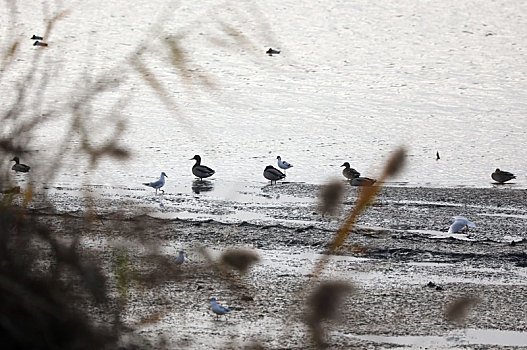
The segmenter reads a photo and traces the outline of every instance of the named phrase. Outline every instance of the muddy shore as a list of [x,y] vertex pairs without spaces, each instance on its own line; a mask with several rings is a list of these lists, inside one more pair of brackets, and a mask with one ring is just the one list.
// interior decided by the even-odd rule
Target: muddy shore
[[[321,277],[314,281],[313,270],[335,232],[355,202],[358,189],[348,189],[342,206],[336,215],[322,217],[317,211],[318,186],[303,184],[282,184],[262,188],[261,195],[271,198],[286,196],[303,198],[298,205],[269,203],[258,207],[228,202],[213,202],[221,212],[227,212],[237,205],[266,215],[269,220],[240,220],[226,223],[215,220],[177,219],[177,212],[169,219],[160,219],[166,208],[157,208],[121,198],[98,198],[92,209],[96,219],[86,221],[82,198],[71,196],[73,211],[59,210],[52,206],[35,205],[28,210],[31,216],[51,227],[65,240],[79,234],[81,251],[92,257],[108,271],[110,286],[112,282],[111,263],[116,247],[126,247],[137,271],[149,270],[143,258],[152,252],[171,258],[182,248],[189,259],[181,266],[165,266],[166,274],[177,271],[177,278],[151,287],[137,284],[130,290],[123,319],[136,333],[154,342],[163,337],[171,348],[213,349],[254,347],[268,349],[305,349],[313,346],[310,331],[303,321],[306,310],[306,295],[322,280],[347,281],[354,289],[341,306],[338,319],[324,324],[328,347],[341,349],[428,348],[498,349],[525,348],[527,322],[527,191],[499,187],[487,189],[445,189],[390,187],[384,188],[375,202],[360,218],[357,226],[337,255],[331,257]],[[219,272],[212,263],[222,251],[233,246],[254,249],[262,260],[245,274]],[[467,316],[456,323],[446,319],[445,311],[449,304],[463,296],[475,301]],[[477,224],[477,229],[458,235],[447,235],[448,219],[456,215],[466,216]],[[210,296],[232,309],[227,318],[216,319],[210,308]],[[154,314],[155,321],[143,322]],[[170,203],[170,193],[165,200]]]

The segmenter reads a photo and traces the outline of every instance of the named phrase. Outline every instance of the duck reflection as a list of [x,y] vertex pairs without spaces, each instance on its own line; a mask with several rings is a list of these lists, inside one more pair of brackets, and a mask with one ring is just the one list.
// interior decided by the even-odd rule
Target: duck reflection
[[192,191],[197,194],[199,194],[202,192],[208,192],[213,190],[214,189],[214,185],[212,181],[196,179],[192,183]]

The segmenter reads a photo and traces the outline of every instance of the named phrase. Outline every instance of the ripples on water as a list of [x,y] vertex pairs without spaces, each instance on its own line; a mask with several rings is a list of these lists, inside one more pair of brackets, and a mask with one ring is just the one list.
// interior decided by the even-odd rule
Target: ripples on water
[[[137,73],[124,69],[125,80],[121,87],[101,96],[93,106],[94,119],[87,122],[87,127],[94,132],[96,143],[107,139],[105,117],[112,112],[117,98],[126,94],[131,100],[119,111],[128,128],[119,142],[133,151],[130,161],[103,160],[95,170],[86,169],[85,160],[74,156],[66,156],[54,182],[60,185],[78,185],[82,183],[115,186],[131,186],[155,179],[162,170],[169,175],[167,186],[192,187],[191,156],[201,154],[203,163],[217,170],[213,178],[262,186],[266,183],[261,173],[266,165],[275,164],[277,155],[295,165],[288,173],[288,181],[320,184],[332,177],[340,177],[341,163],[348,161],[366,176],[377,177],[390,151],[403,144],[409,152],[406,170],[396,181],[397,185],[435,187],[491,187],[491,172],[497,167],[518,174],[515,183],[506,187],[527,188],[527,150],[523,145],[527,137],[527,70],[525,53],[518,48],[525,47],[524,12],[517,3],[489,3],[485,5],[454,1],[427,3],[417,7],[411,2],[390,1],[375,5],[368,1],[320,3],[316,2],[257,2],[252,6],[222,7],[199,3],[175,5],[168,11],[161,2],[138,3],[142,11],[132,11],[127,0],[101,5],[88,1],[72,6],[70,14],[55,27],[41,67],[27,67],[34,49],[26,39],[18,70],[36,69],[40,74],[58,61],[62,68],[50,83],[42,110],[49,104],[65,104],[71,94],[79,93],[79,79],[108,71],[109,64],[115,62],[119,67],[138,44],[156,42],[148,29],[161,12],[171,13],[178,19],[164,22],[163,31],[167,36],[185,32],[182,47],[190,61],[188,69],[198,75],[208,75],[217,86],[209,91],[193,79],[185,86],[174,68],[153,55],[147,56],[148,64],[177,102],[179,109],[168,110]],[[36,183],[40,173],[56,155],[55,147],[68,123],[61,120],[44,125],[30,144],[34,151],[30,158]],[[42,14],[28,4],[19,4],[18,13],[22,19],[12,34],[24,40],[33,33],[42,33]],[[226,34],[218,25],[219,21],[227,22],[251,41],[247,47]],[[269,46],[280,48],[283,53],[270,57],[264,53]],[[6,82],[14,83],[19,75],[16,71],[7,73]],[[218,21],[199,19],[216,12]],[[12,97],[7,84],[2,84],[4,95]],[[217,38],[223,40],[220,46],[213,44]],[[442,159],[435,161],[436,150]]]

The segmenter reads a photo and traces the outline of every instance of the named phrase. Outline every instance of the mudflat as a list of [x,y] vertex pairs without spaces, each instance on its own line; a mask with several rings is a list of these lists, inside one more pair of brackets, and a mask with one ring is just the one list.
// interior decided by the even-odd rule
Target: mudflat
[[[162,210],[141,206],[140,202],[105,198],[94,201],[90,210],[83,210],[83,199],[71,197],[75,211],[58,211],[52,206],[33,205],[27,214],[51,228],[60,239],[68,240],[77,237],[80,252],[100,266],[107,275],[110,295],[118,295],[115,276],[112,267],[116,251],[126,251],[135,277],[158,273],[158,279],[137,278],[127,287],[121,319],[130,329],[130,336],[144,337],[156,347],[200,349],[247,348],[278,349],[303,349],[315,347],[312,330],[304,321],[310,312],[309,295],[324,281],[340,281],[350,287],[334,318],[321,323],[327,347],[344,349],[427,348],[500,349],[525,348],[527,343],[527,191],[500,187],[483,189],[465,188],[426,188],[384,187],[370,207],[363,213],[343,246],[330,256],[320,275],[314,274],[316,264],[324,257],[329,243],[354,205],[359,189],[347,188],[342,204],[333,215],[320,215],[316,198],[320,192],[320,186],[290,183],[264,187],[262,195],[271,197],[286,196],[309,198],[300,205],[266,205],[251,209],[265,215],[269,220],[240,220],[236,221],[177,219],[177,213],[170,219],[157,218]],[[230,269],[219,262],[222,252],[231,248],[249,248],[261,259],[244,273]],[[466,232],[448,235],[449,219],[457,214],[468,218],[478,226]],[[218,318],[211,310],[209,299],[213,296],[232,311]],[[170,263],[182,249],[187,259],[181,266]],[[221,212],[229,211],[232,202],[215,202]],[[162,264],[152,264],[151,256],[165,257]],[[98,318],[96,308],[91,311]]]

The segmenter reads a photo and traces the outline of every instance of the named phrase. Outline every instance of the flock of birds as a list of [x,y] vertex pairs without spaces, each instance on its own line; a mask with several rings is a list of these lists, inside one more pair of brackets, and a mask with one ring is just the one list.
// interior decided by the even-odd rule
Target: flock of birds
[[[366,177],[361,177],[359,172],[350,166],[349,162],[345,162],[340,166],[343,167],[342,174],[346,179],[350,180],[350,184],[354,186],[372,186],[377,180]],[[285,172],[283,172],[271,165],[266,166],[264,170],[263,175],[266,179],[271,181],[271,184],[286,177],[286,170],[292,168],[292,164],[282,160],[280,156],[277,156],[277,166]],[[192,168],[192,173],[201,180],[210,177],[216,172],[209,167],[201,164],[201,157],[196,155],[190,160],[196,160]],[[477,227],[474,223],[461,216],[455,216],[450,221],[451,225],[447,233],[456,233],[464,230],[468,232],[468,227]],[[501,184],[516,178],[515,175],[509,172],[496,169],[491,175],[492,179]],[[217,303],[216,297],[211,297],[211,310],[216,314],[217,318],[222,315],[227,315],[231,310]],[[145,183],[142,184],[153,188],[157,191],[165,192],[161,189],[165,184],[165,178],[169,177],[162,171],[160,178],[156,181]],[[30,166],[20,163],[19,157],[15,156],[11,161],[15,162],[11,169],[17,172],[29,172]],[[33,45],[46,47],[49,45],[41,41],[43,37],[34,35],[30,38],[35,41]],[[180,251],[174,262],[177,266],[183,264],[185,260],[184,251]],[[265,52],[270,56],[281,52],[270,48]],[[436,160],[440,159],[439,153],[436,153]]]
[[[356,186],[372,186],[377,180],[366,177],[361,177],[360,172],[350,166],[349,162],[344,162],[341,167],[344,167],[342,174],[345,178],[349,180],[351,185]],[[271,165],[266,166],[262,175],[272,183],[284,179],[286,170],[292,168],[293,165],[281,159],[281,157],[277,155],[277,166],[285,172],[283,172]],[[189,160],[196,160],[192,168],[192,173],[201,180],[209,177],[215,174],[215,171],[209,167],[201,164],[201,157],[196,155]],[[468,230],[469,227],[477,227],[474,223],[461,216],[451,218],[448,233],[456,233]],[[501,184],[516,178],[514,174],[496,169],[491,175],[492,179]],[[211,297],[211,310],[216,314],[217,318],[222,315],[227,315],[231,310],[217,303],[216,298]],[[165,184],[165,178],[169,177],[162,171],[160,178],[156,181],[145,183],[143,184],[153,188],[157,191],[165,192],[161,189]],[[17,172],[29,172],[30,166],[20,163],[19,157],[15,156],[11,161],[15,162],[11,169]],[[185,260],[184,252],[179,250],[179,254],[174,258],[174,262],[177,266],[183,264]]]
[[[340,166],[343,167],[342,174],[346,179],[350,180],[350,184],[354,186],[372,186],[376,181],[375,179],[360,176],[360,172],[350,166],[349,162],[345,162]],[[281,157],[277,155],[277,166],[285,172],[283,172],[271,165],[266,166],[263,173],[264,178],[271,181],[272,184],[286,177],[286,170],[292,168],[293,165],[281,159]],[[215,174],[215,171],[209,167],[201,164],[201,158],[198,154],[189,160],[196,160],[192,168],[192,173],[201,180],[209,177]],[[516,176],[508,171],[503,171],[498,168],[490,175],[499,185],[516,178]],[[161,189],[165,184],[165,177],[168,178],[165,172],[162,172],[160,178],[156,181],[142,184],[153,188],[157,191],[165,192]],[[29,172],[30,166],[20,163],[20,157],[16,156],[11,161],[15,162],[11,169],[17,172]]]

